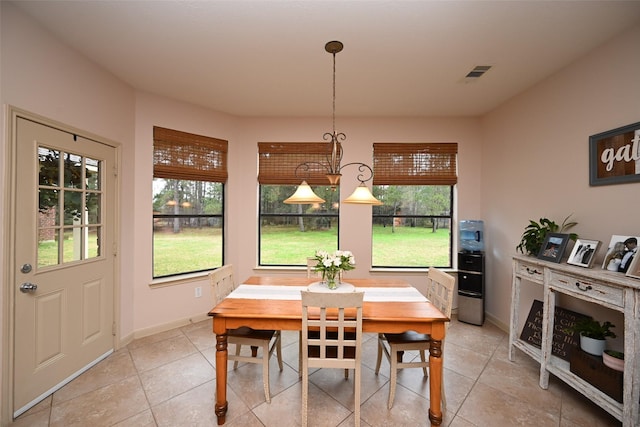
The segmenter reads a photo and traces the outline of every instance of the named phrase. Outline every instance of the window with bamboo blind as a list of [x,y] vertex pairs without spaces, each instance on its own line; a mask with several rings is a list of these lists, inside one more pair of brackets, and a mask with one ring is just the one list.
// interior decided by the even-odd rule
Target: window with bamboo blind
[[227,141],[215,138],[156,126],[153,130],[154,147],[153,154],[154,169],[153,190],[153,275],[154,279],[190,273],[211,270],[224,264],[224,185],[227,179]]
[[[326,164],[329,144],[320,142],[258,142],[258,179],[260,196],[259,213],[259,256],[258,264],[262,266],[293,266],[306,267],[307,257],[314,256],[316,250],[334,251],[338,247],[339,188],[334,191],[330,188],[325,169],[319,164]],[[312,187],[315,193],[325,200],[324,204],[306,205],[290,205],[282,202],[292,194],[304,179]],[[309,162],[309,169],[297,166],[304,162]]]
[[[373,206],[372,213],[373,230],[372,241],[372,266],[380,268],[404,268],[451,267],[453,256],[453,235],[452,230],[454,206],[453,190],[457,180],[457,143],[374,143],[374,162],[373,195],[384,203],[382,206]],[[394,248],[403,247],[402,252],[407,255],[401,258]]]

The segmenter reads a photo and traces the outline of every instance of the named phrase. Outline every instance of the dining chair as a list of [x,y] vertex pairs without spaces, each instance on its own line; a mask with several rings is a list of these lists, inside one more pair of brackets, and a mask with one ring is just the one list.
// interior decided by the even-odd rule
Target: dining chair
[[[281,332],[278,330],[257,330],[247,327],[243,327],[236,329],[228,330],[228,344],[235,344],[235,354],[228,354],[228,361],[234,361],[234,370],[237,369],[239,362],[262,364],[263,376],[263,384],[266,402],[270,403],[269,361],[274,351],[276,352],[280,371],[283,371],[283,365],[281,351]],[[212,288],[213,301],[216,306],[219,303],[231,293],[236,287],[233,277],[233,272],[232,265],[228,264],[221,267],[210,273],[209,277]],[[240,355],[243,344],[251,347],[251,356]],[[258,349],[262,348],[261,357],[258,357]]]
[[320,272],[316,271],[315,270],[315,266],[317,265],[318,261],[313,257],[308,257],[306,258],[307,268],[307,278],[310,278],[321,277],[321,276]]
[[[319,261],[314,257],[307,257],[307,278],[316,278],[321,279],[322,275],[320,271],[315,271],[315,267]],[[300,331],[299,336],[299,354],[298,367],[299,377],[303,376],[302,375],[302,331]],[[348,371],[349,370],[345,369],[345,378],[348,378]]]
[[308,402],[309,368],[323,368],[354,369],[354,411],[355,425],[360,427],[360,399],[362,332],[362,318],[363,292],[343,293],[317,292],[301,291],[302,309],[302,383],[302,426],[307,426],[308,420]]
[[[428,376],[427,369],[429,362],[424,353],[429,351],[430,338],[429,334],[420,334],[414,331],[409,331],[398,334],[378,334],[378,352],[375,373],[379,373],[383,352],[390,364],[390,379],[388,405],[390,410],[393,406],[396,388],[398,370],[406,368],[422,368],[424,376]],[[453,294],[455,283],[455,277],[431,266],[428,273],[428,281],[426,298],[444,314],[447,318],[451,317]],[[403,362],[402,358],[405,351],[418,351],[420,355],[420,361]],[[446,406],[443,380],[441,393],[443,411]],[[442,353],[444,357],[444,340],[442,346]]]

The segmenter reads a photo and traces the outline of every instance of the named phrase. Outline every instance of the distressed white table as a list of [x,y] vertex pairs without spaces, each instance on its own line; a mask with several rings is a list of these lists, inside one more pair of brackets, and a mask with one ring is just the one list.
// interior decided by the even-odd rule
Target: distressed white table
[[[548,262],[530,256],[516,255],[513,259],[513,274],[511,312],[509,358],[513,362],[515,347],[540,363],[540,386],[547,390],[550,372],[581,393],[621,421],[624,427],[636,427],[640,425],[639,411],[640,387],[640,280],[628,277],[621,273],[606,271],[597,266],[589,269],[561,263]],[[623,404],[616,401],[570,371],[569,362],[552,355],[552,346],[556,292],[616,310],[624,314],[624,346],[625,360],[623,394]],[[542,340],[541,348],[537,348],[519,339],[519,303],[522,280],[543,287],[544,301],[543,316],[541,336]]]

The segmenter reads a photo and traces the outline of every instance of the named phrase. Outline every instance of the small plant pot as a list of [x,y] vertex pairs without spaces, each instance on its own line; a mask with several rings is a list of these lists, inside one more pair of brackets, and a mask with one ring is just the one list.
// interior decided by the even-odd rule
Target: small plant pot
[[602,354],[603,359],[603,363],[610,368],[619,371],[624,372],[624,358],[619,358],[612,355],[618,352],[613,352],[609,350],[605,350]]
[[580,333],[580,348],[587,353],[596,356],[602,356],[603,352],[605,348],[606,342],[605,340],[599,340],[584,336]]

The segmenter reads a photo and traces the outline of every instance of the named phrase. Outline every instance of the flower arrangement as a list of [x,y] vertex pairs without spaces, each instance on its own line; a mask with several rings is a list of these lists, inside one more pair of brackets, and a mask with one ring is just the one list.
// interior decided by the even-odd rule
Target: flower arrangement
[[320,251],[316,251],[315,258],[318,262],[315,267],[315,271],[322,272],[323,279],[327,284],[330,289],[336,289],[338,284],[336,278],[341,271],[347,271],[355,268],[355,259],[353,255],[350,251],[344,251],[338,250],[333,253],[319,250]]

